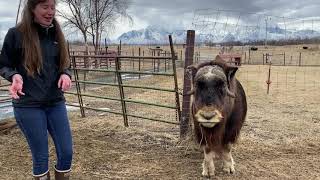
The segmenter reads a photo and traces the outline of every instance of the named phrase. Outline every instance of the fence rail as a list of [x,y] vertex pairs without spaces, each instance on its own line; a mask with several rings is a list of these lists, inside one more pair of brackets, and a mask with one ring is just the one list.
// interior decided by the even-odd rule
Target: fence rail
[[[79,105],[71,105],[80,107],[82,116],[86,116],[85,110],[101,111],[115,114],[123,116],[125,126],[128,126],[128,117],[131,117],[172,124],[179,124],[180,118],[180,104],[178,90],[178,86],[176,74],[176,64],[175,62],[177,58],[175,55],[172,43],[171,44],[171,57],[163,56],[125,56],[119,55],[115,56],[95,55],[70,55],[72,62],[72,69],[74,73],[76,88],[77,92],[67,92],[67,94],[77,95]],[[175,100],[174,104],[155,103],[144,100],[138,100],[128,99],[124,89],[137,89],[150,90],[162,92],[175,93],[171,95]],[[175,110],[176,114],[176,121],[167,121],[162,119],[151,117],[142,116],[137,114],[128,113],[128,103],[171,109]],[[137,79],[141,79],[141,75],[156,76],[163,76],[172,78],[174,88],[168,88],[156,87],[141,85],[134,85],[124,84],[124,75],[138,75]],[[116,101],[121,103],[121,112],[93,107],[84,106],[85,102],[84,97],[96,98],[95,99]],[[119,97],[113,97],[84,93],[82,91],[86,85],[93,85],[118,87]],[[104,59],[106,58],[113,58],[114,65],[107,68],[86,68],[91,66],[85,63],[84,67],[80,67],[78,62],[83,62],[87,59]],[[94,80],[88,80],[88,76],[93,72],[103,74],[101,77],[108,78],[114,77],[114,83]],[[138,69],[132,66],[131,62],[139,62]],[[169,41],[172,41],[171,36],[169,36]],[[110,75],[111,72],[115,75]],[[141,67],[142,64],[144,68]]]

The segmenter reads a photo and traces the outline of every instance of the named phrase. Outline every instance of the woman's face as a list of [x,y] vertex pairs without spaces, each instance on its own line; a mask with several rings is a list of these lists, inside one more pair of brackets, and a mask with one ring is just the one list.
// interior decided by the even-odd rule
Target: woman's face
[[55,0],[47,0],[44,2],[40,2],[42,3],[37,4],[33,11],[34,15],[34,21],[38,23],[46,26],[50,26],[51,25],[56,11],[55,6]]

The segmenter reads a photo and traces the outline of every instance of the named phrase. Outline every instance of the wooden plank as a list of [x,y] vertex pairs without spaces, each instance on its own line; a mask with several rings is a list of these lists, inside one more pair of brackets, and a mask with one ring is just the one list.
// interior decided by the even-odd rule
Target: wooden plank
[[7,131],[17,126],[16,122],[12,120],[7,120],[4,122],[0,122],[0,132]]

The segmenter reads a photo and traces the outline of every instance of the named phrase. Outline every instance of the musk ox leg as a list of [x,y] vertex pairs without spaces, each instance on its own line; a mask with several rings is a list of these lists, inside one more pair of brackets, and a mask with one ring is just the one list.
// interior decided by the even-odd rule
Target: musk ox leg
[[227,145],[223,148],[222,153],[223,167],[223,171],[229,174],[233,174],[235,171],[235,166],[234,168],[235,163],[232,156],[231,151],[231,144],[230,144],[228,145]]
[[202,176],[208,177],[216,175],[215,174],[215,168],[213,160],[214,156],[215,158],[215,153],[213,151],[209,150],[205,147],[203,147],[204,153],[204,158],[202,166],[203,167]]

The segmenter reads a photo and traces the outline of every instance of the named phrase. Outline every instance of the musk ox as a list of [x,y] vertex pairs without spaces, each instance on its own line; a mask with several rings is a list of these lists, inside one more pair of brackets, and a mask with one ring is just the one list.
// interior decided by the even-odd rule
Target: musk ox
[[188,95],[192,95],[191,100],[191,113],[190,117],[193,119],[195,136],[198,142],[201,146],[204,152],[203,169],[202,175],[207,177],[215,174],[215,168],[213,160],[215,156],[220,157],[223,162],[223,170],[228,173],[235,173],[234,163],[235,164],[231,154],[231,145],[236,142],[241,128],[245,120],[247,109],[246,95],[242,86],[235,76],[238,67],[227,64],[218,54],[215,60],[201,63],[197,65],[192,65],[187,68],[191,72],[192,88]]

